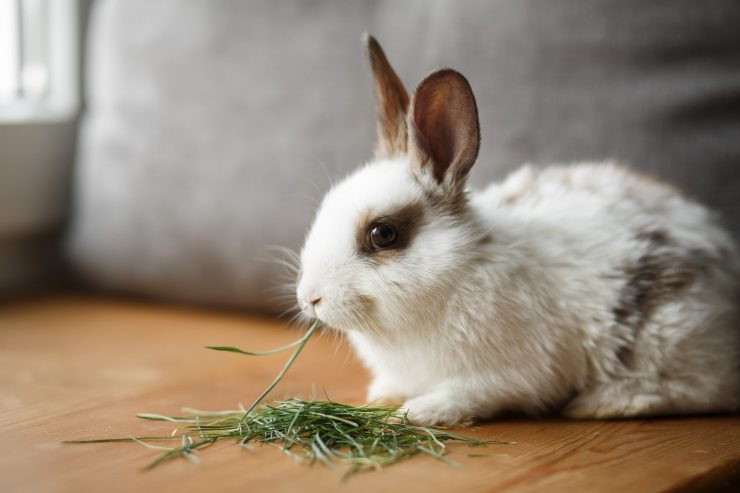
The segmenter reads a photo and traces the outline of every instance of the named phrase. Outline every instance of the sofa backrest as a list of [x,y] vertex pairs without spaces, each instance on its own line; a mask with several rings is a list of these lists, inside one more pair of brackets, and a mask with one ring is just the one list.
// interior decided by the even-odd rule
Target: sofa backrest
[[283,274],[282,266],[266,261],[270,244],[299,248],[318,201],[331,182],[371,157],[374,138],[371,80],[362,55],[361,36],[366,30],[376,35],[409,90],[432,69],[447,65],[467,75],[478,99],[483,137],[480,158],[472,174],[472,186],[480,187],[526,162],[547,163],[616,158],[669,180],[721,211],[737,235],[740,231],[740,12],[733,1],[547,0],[330,1],[112,0],[97,4],[89,39],[88,108],[81,134],[76,173],[75,210],[68,250],[79,271],[99,286],[186,301],[275,309],[273,282]]

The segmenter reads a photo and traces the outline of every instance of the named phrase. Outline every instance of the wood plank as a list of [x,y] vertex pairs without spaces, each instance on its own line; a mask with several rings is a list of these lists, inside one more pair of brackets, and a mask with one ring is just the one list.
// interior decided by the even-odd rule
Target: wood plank
[[[488,446],[486,458],[467,456],[480,450],[454,446],[449,457],[463,465],[458,470],[423,456],[377,473],[360,474],[345,484],[339,482],[342,470],[300,466],[269,446],[248,452],[235,446],[221,446],[202,452],[200,468],[180,460],[143,474],[140,469],[155,453],[133,444],[62,445],[61,440],[162,432],[162,425],[135,419],[136,412],[177,414],[181,406],[225,410],[255,398],[280,368],[286,356],[255,358],[203,350],[204,345],[230,345],[254,349],[269,349],[296,339],[301,331],[264,318],[134,301],[76,296],[56,296],[3,305],[0,313],[0,492],[166,491],[347,491],[436,491],[507,492],[561,491],[648,492],[688,489],[697,491],[736,484],[740,462],[740,419],[734,416],[595,422],[554,419],[504,419],[463,431],[475,436],[517,441],[517,445]],[[341,401],[360,403],[368,377],[346,347],[331,333],[311,341],[274,395],[279,398],[294,395],[308,397],[314,387]]]

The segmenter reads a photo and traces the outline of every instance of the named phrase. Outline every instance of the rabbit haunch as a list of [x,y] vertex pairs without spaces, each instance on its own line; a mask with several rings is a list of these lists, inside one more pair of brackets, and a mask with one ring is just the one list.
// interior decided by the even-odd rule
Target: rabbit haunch
[[573,417],[619,417],[656,414],[728,411],[739,408],[740,262],[736,247],[708,210],[669,187],[611,162],[549,167],[541,170],[527,166],[476,194],[466,190],[465,182],[479,148],[478,116],[472,91],[463,76],[447,68],[430,74],[409,98],[376,41],[368,37],[367,44],[378,101],[378,143],[376,159],[334,186],[323,200],[302,251],[297,297],[303,313],[345,333],[373,376],[367,399],[401,402],[416,423],[453,424],[491,417],[505,410],[538,413],[559,408]]

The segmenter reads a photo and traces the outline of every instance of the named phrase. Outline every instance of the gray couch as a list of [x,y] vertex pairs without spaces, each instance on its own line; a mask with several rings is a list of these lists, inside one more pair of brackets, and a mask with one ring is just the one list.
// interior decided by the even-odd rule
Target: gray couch
[[89,40],[88,109],[82,128],[76,172],[74,217],[68,241],[69,256],[80,273],[98,286],[170,299],[244,307],[275,309],[271,287],[283,268],[265,260],[268,245],[299,247],[318,200],[331,183],[371,156],[374,136],[370,78],[363,59],[360,40],[364,31],[375,33],[409,89],[433,68],[446,65],[466,74],[478,98],[484,144],[471,181],[477,188],[528,161],[542,164],[614,157],[674,182],[721,212],[728,226],[740,236],[740,2],[727,0],[642,0],[346,1],[108,0],[96,4]]

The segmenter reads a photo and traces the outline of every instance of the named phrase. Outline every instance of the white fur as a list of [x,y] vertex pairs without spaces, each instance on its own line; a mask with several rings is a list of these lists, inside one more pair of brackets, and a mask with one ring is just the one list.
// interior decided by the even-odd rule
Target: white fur
[[[325,197],[301,254],[302,273],[297,296],[304,313],[346,333],[373,377],[367,399],[401,400],[415,423],[452,424],[490,417],[506,409],[534,413],[563,406],[573,417],[606,417],[736,410],[739,404],[738,353],[740,333],[738,302],[740,263],[736,247],[707,210],[668,187],[642,178],[613,163],[585,164],[539,170],[527,166],[480,193],[469,194],[470,209],[458,215],[436,208],[413,173],[407,157],[367,164],[332,189]],[[651,246],[639,233],[654,230],[666,231],[677,255],[698,255],[703,264],[696,278],[684,289],[655,306],[638,331],[616,324],[614,311],[624,294],[630,271]],[[385,262],[371,262],[356,250],[357,227],[368,210],[379,216],[407,203],[425,202],[425,221],[406,250]],[[621,346],[632,348],[632,363],[626,366],[617,356]],[[321,297],[315,309],[307,300]]]

